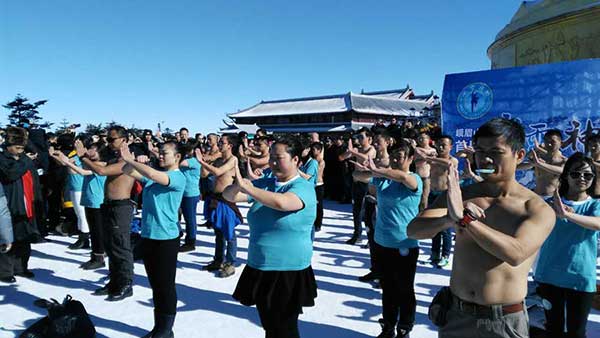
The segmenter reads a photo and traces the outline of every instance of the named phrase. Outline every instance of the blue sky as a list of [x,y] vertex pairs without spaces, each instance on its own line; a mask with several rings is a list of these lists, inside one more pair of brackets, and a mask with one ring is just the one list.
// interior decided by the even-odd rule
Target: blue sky
[[[510,20],[522,1],[441,0],[399,1],[226,1],[53,0],[0,1],[0,102],[4,104],[20,93],[31,100],[49,99],[41,111],[44,119],[57,123],[63,119],[84,124],[115,120],[125,125],[155,129],[158,121],[171,128],[188,127],[192,133],[214,131],[223,125],[221,121],[229,113],[252,106],[262,100],[321,95],[402,88],[408,83],[419,93],[435,92],[441,94],[445,74],[486,69],[491,65],[485,51],[496,35]],[[0,122],[6,123],[6,110],[2,110]]]

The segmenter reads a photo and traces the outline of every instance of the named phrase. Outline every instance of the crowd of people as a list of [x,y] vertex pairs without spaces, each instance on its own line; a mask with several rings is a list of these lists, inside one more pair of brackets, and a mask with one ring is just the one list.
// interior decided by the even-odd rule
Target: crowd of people
[[[442,134],[437,123],[382,121],[348,135],[323,137],[318,134],[272,136],[260,129],[251,139],[246,133],[190,137],[187,127],[172,135],[158,135],[147,129],[138,136],[117,125],[93,135],[69,133],[47,134],[41,129],[6,128],[0,158],[0,282],[15,283],[15,277],[35,278],[28,265],[32,244],[45,241],[49,233],[78,235],[70,250],[91,249],[90,259],[80,267],[89,270],[104,267],[108,256],[109,282],[92,293],[115,302],[132,296],[133,261],[142,258],[153,294],[154,326],[144,337],[173,337],[177,298],[175,282],[178,253],[195,251],[197,226],[214,229],[215,249],[213,260],[203,268],[224,279],[236,274],[237,258],[236,227],[245,221],[236,203],[250,203],[246,219],[250,232],[248,259],[232,296],[242,304],[256,307],[267,338],[299,337],[298,319],[303,307],[314,306],[318,288],[311,265],[314,238],[323,226],[323,198],[352,203],[353,231],[347,245],[361,244],[365,225],[371,265],[369,273],[358,279],[382,288],[382,331],[378,338],[409,337],[415,321],[416,305],[414,286],[420,239],[432,238],[430,264],[440,269],[448,264],[453,251],[450,285],[441,289],[430,304],[429,317],[439,329],[439,337],[529,337],[529,323],[525,301],[531,270],[545,305],[546,329],[553,337],[585,337],[587,320],[596,290],[596,262],[600,224],[600,181],[596,178],[600,159],[600,134],[586,139],[586,153],[578,152],[567,158],[561,152],[562,133],[558,130],[547,130],[542,142],[526,152],[524,127],[512,120],[496,118],[481,124],[473,137],[473,146],[453,154],[453,137]],[[534,170],[536,182],[533,192],[515,179],[516,170]],[[198,201],[203,200],[204,225],[195,223]],[[134,216],[139,209],[142,214],[139,230]]]

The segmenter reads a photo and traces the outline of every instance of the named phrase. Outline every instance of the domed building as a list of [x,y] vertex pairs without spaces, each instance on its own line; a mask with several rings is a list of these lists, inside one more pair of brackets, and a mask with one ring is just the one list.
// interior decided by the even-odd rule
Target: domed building
[[487,50],[492,69],[584,59],[591,58],[600,58],[600,0],[538,0],[536,1],[524,1],[511,20],[497,35],[495,40]]

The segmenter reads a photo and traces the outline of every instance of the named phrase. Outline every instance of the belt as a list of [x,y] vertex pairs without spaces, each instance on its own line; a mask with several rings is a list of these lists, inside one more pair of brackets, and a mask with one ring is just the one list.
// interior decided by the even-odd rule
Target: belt
[[469,313],[476,316],[490,316],[494,314],[494,310],[493,307],[497,306],[501,306],[503,315],[506,315],[523,311],[525,308],[524,303],[522,302],[514,304],[504,305],[482,305],[470,302],[464,301],[453,294],[453,299],[456,303],[456,305],[461,311]]
[[116,206],[127,205],[132,204],[132,203],[131,199],[121,199],[117,200],[111,199],[105,199],[103,203],[104,205],[111,206]]

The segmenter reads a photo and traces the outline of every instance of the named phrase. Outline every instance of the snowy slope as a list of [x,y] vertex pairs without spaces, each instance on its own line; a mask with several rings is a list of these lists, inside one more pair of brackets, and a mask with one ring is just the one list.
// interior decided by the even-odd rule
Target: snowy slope
[[[141,337],[153,326],[151,295],[143,264],[135,263],[134,296],[117,303],[106,302],[103,298],[91,295],[94,289],[104,284],[107,268],[95,271],[83,271],[77,266],[88,259],[89,254],[86,250],[72,251],[65,248],[76,239],[56,236],[50,238],[53,242],[34,245],[30,266],[36,277],[32,280],[21,278],[13,285],[0,284],[0,337],[13,337],[46,313],[32,305],[36,298],[54,298],[61,300],[67,293],[83,302],[95,323],[99,337]],[[343,243],[352,233],[352,219],[350,206],[327,201],[323,230],[316,235],[313,263],[319,289],[315,307],[305,309],[305,313],[300,316],[300,329],[302,337],[376,337],[380,330],[377,320],[381,315],[381,292],[369,284],[359,282],[356,278],[368,272],[369,260],[368,249]],[[177,337],[264,337],[256,310],[239,304],[230,297],[247,257],[248,235],[247,224],[238,228],[238,257],[241,264],[233,277],[221,279],[210,273],[201,270],[201,266],[211,261],[214,248],[212,231],[199,228],[196,252],[180,254],[177,273],[178,313],[174,331]],[[417,308],[417,323],[410,337],[422,338],[437,337],[435,330],[426,317],[427,307],[438,288],[449,283],[449,269],[437,269],[420,262],[416,280]],[[596,312],[590,316],[588,337],[600,336],[600,316]],[[422,242],[420,261],[427,260],[430,242]],[[245,215],[246,205],[240,208]],[[199,214],[199,223],[204,221]]]

